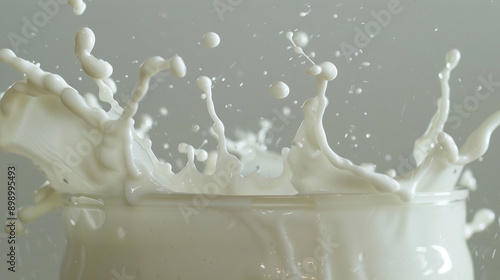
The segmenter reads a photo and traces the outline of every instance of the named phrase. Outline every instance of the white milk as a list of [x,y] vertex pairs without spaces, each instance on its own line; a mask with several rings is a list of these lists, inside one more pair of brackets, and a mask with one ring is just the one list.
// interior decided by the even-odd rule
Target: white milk
[[141,279],[241,279],[245,280],[266,279],[389,279],[405,280],[422,279],[473,279],[473,268],[464,235],[467,189],[449,193],[419,194],[410,202],[403,202],[392,194],[284,196],[213,196],[192,195],[151,197],[136,208],[125,206],[121,200],[100,197],[95,200],[67,202],[63,211],[68,240],[68,245],[63,265],[62,279],[112,279],[112,269],[120,270],[125,267],[126,274]]
[[270,85],[269,91],[270,91],[271,96],[278,99],[282,99],[287,97],[290,91],[290,90],[287,84],[281,81],[277,81]]
[[67,0],[69,5],[71,5],[73,8],[73,13],[76,15],[82,15],[86,9],[86,5],[84,1],[82,0]]
[[[443,129],[449,112],[449,76],[461,57],[456,49],[446,54],[446,64],[440,75],[442,94],[438,109],[425,133],[415,142],[414,155],[419,167],[406,174],[380,174],[369,165],[357,165],[339,155],[329,146],[322,122],[328,102],[326,96],[328,83],[337,77],[337,67],[331,62],[314,63],[303,51],[307,37],[286,33],[296,53],[304,56],[313,64],[304,71],[317,80],[317,94],[303,104],[304,119],[290,147],[283,149],[280,155],[261,148],[249,154],[239,151],[239,158],[229,151],[223,123],[216,114],[212,97],[212,81],[203,75],[195,81],[206,96],[207,109],[214,123],[213,132],[219,144],[216,151],[210,153],[187,144],[178,145],[179,151],[187,155],[188,163],[180,172],[174,174],[170,164],[157,160],[147,135],[153,124],[149,116],[143,119],[139,128],[134,130],[134,118],[140,101],[145,97],[151,77],[168,68],[176,77],[184,77],[187,69],[180,56],[169,58],[151,57],[141,64],[139,79],[128,104],[122,108],[113,97],[117,89],[111,78],[114,69],[109,63],[92,55],[96,41],[93,31],[84,27],[77,32],[75,52],[86,74],[94,79],[99,88],[99,99],[111,105],[110,111],[103,110],[92,96],[83,97],[60,76],[42,70],[39,66],[18,57],[9,49],[0,49],[0,59],[25,75],[25,79],[12,85],[0,99],[0,150],[31,158],[49,180],[36,195],[36,206],[22,208],[18,217],[26,223],[63,204],[69,244],[61,279],[111,279],[110,270],[122,268],[141,279],[165,279],[165,273],[176,279],[422,279],[472,279],[472,266],[465,239],[492,222],[494,216],[490,210],[480,210],[471,224],[465,226],[465,201],[467,190],[454,190],[464,165],[482,156],[487,150],[491,133],[500,123],[500,112],[493,114],[472,134],[460,149]],[[279,166],[280,173],[270,177],[255,171],[246,174],[244,164],[261,160]],[[290,89],[282,81],[270,87],[271,94],[278,98],[285,98]],[[216,47],[221,40],[216,33],[207,33],[202,41],[208,47]],[[317,243],[329,243],[328,255],[320,254]],[[203,173],[195,167],[195,160],[207,163]],[[82,10],[83,1],[69,1]]]
[[217,47],[220,43],[220,38],[218,34],[214,32],[207,32],[203,37],[203,44],[208,48],[213,48]]

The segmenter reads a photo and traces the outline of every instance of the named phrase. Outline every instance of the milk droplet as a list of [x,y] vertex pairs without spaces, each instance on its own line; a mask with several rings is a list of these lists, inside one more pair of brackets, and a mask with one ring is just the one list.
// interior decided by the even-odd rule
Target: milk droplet
[[203,37],[203,44],[208,48],[214,48],[218,46],[220,42],[220,37],[217,33],[213,32],[207,32]]
[[197,85],[201,90],[205,92],[208,91],[207,89],[211,88],[212,84],[212,82],[209,77],[204,76],[200,76],[197,80]]
[[309,39],[306,33],[302,31],[295,32],[292,38],[293,42],[299,47],[303,48],[308,45]]
[[182,58],[181,57],[176,55],[170,61],[170,65],[171,71],[175,76],[179,77],[183,77],[186,75],[187,69],[185,64]]
[[168,109],[164,107],[161,107],[159,111],[160,115],[165,116],[168,114]]
[[138,127],[136,130],[137,134],[142,138],[144,138],[152,128],[154,123],[153,120],[153,119],[150,115],[146,114],[145,114],[141,116],[137,123]]
[[390,177],[392,178],[396,177],[397,173],[396,172],[394,169],[389,169],[391,170],[388,170],[386,174]]
[[82,1],[84,0],[67,0],[68,4],[73,7],[73,13],[76,15],[82,15],[86,9],[86,4]]
[[456,49],[451,49],[446,55],[446,67],[451,70],[452,70],[455,68],[459,61],[461,56],[459,51]]
[[198,124],[197,126],[196,123],[194,126],[193,124],[191,128],[192,132],[198,132],[200,128]]
[[124,239],[125,235],[127,234],[126,230],[121,227],[118,227],[117,230],[117,235],[118,239]]
[[284,107],[283,106],[282,111],[285,116],[290,116],[291,112],[291,109],[288,107]]
[[13,233],[11,232],[12,230],[14,235],[18,235],[22,233],[24,230],[23,224],[19,221],[7,221],[4,228],[5,232],[9,235],[10,235]]
[[93,31],[89,28],[84,27],[80,29],[77,33],[75,47],[75,53],[81,63],[83,69],[87,75],[95,79],[104,79],[110,77],[113,71],[112,66],[107,62],[101,59],[98,59],[91,54],[91,52],[95,45],[95,35]]
[[335,79],[338,73],[338,71],[336,67],[333,63],[327,61],[320,64],[319,65],[321,68],[321,73],[318,75],[322,78],[328,81]]
[[203,162],[207,160],[208,158],[208,154],[205,150],[199,149],[198,148],[195,152],[196,156],[196,159],[201,162]]
[[304,17],[308,15],[312,10],[310,7],[312,6],[309,4],[306,5],[308,9],[306,12],[300,12],[299,15],[300,17]]
[[288,96],[290,90],[288,86],[288,85],[281,81],[276,81],[278,82],[274,82],[270,87],[270,93],[274,98],[278,99],[282,99]]

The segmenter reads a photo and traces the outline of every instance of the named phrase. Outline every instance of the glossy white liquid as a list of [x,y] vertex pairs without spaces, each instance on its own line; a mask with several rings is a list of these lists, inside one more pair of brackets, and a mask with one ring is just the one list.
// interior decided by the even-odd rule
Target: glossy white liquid
[[[317,94],[303,104],[304,120],[289,148],[283,149],[280,155],[261,149],[250,158],[241,152],[239,158],[229,151],[223,123],[215,113],[211,79],[203,75],[197,79],[197,85],[206,95],[207,109],[214,123],[213,130],[219,145],[213,154],[184,143],[177,148],[188,156],[188,164],[178,173],[174,173],[170,164],[159,161],[151,149],[151,142],[146,136],[153,122],[147,117],[134,129],[134,118],[141,100],[145,97],[151,77],[168,68],[176,77],[185,77],[187,69],[179,55],[168,59],[153,56],[142,63],[137,84],[127,105],[122,108],[113,97],[117,89],[111,78],[114,69],[109,63],[92,55],[96,40],[91,28],[82,28],[77,32],[75,52],[86,74],[94,80],[99,89],[99,99],[111,105],[110,111],[103,110],[92,96],[83,97],[60,76],[42,70],[39,66],[18,57],[10,50],[0,49],[0,60],[27,76],[14,84],[0,98],[0,150],[29,157],[47,176],[48,182],[36,195],[36,206],[22,208],[18,216],[22,221],[29,222],[63,204],[62,195],[73,194],[83,195],[71,203],[96,209],[68,209],[69,259],[81,258],[78,266],[67,264],[64,279],[107,279],[111,276],[97,268],[123,264],[151,280],[165,270],[151,251],[171,243],[147,236],[140,242],[128,238],[141,235],[148,224],[154,234],[168,233],[169,241],[182,249],[163,248],[162,252],[185,279],[201,278],[258,279],[302,277],[301,260],[308,257],[317,237],[327,233],[339,239],[326,260],[317,261],[312,279],[401,279],[409,274],[418,279],[471,279],[471,268],[465,239],[486,227],[494,218],[490,210],[480,210],[471,224],[465,225],[465,204],[445,209],[446,217],[434,213],[440,195],[462,201],[467,193],[454,191],[464,165],[482,156],[487,150],[492,131],[500,124],[500,112],[493,114],[472,134],[460,149],[443,129],[449,112],[449,75],[459,62],[460,52],[452,49],[446,56],[446,64],[440,75],[442,94],[438,109],[425,133],[415,143],[414,155],[419,167],[406,174],[380,174],[368,165],[357,165],[335,153],[328,143],[322,122],[328,102],[326,96],[328,83],[337,77],[337,67],[331,62],[314,63],[301,49],[308,43],[302,35],[286,34],[297,54],[305,56],[313,65],[304,70],[317,81]],[[189,194],[181,199],[211,199],[216,206],[177,204],[164,221],[161,207],[151,212],[139,206],[153,204],[152,197],[176,196],[180,194]],[[281,172],[271,178],[256,171],[244,175],[245,163],[256,160],[280,162]],[[214,254],[218,248],[228,248],[242,246],[241,260],[236,261]],[[198,258],[207,257],[210,269],[192,270],[193,263],[183,265],[183,258],[194,254]],[[148,259],[138,263],[155,267],[135,266],[127,261],[136,258],[123,250],[140,253],[142,247],[148,248]],[[99,196],[112,198],[125,208],[118,211],[107,210]],[[273,201],[262,206],[258,196],[284,196],[294,203],[281,205],[283,200]],[[211,48],[219,45],[220,39],[216,33],[207,33],[203,39],[204,45]],[[283,83],[270,89],[272,96],[285,98],[290,89]],[[402,263],[389,271],[384,267],[404,256],[415,262]],[[194,161],[207,162],[205,172],[197,171]],[[234,232],[229,236],[222,235],[220,229],[229,228]],[[225,195],[243,203],[235,205],[224,199]],[[83,1],[72,1],[76,8],[82,10]],[[200,222],[194,227],[187,226],[193,218]],[[206,271],[213,271],[213,278],[207,278]],[[432,205],[425,209],[418,207],[423,203]],[[373,240],[362,234],[367,233],[378,238]],[[252,195],[257,200],[237,196]],[[397,210],[388,212],[396,204]],[[428,219],[435,214],[439,219]]]
[[288,96],[290,90],[288,86],[288,85],[281,81],[276,82],[272,83],[269,89],[271,96],[272,96],[277,99],[282,99]]
[[[348,279],[377,279],[400,280],[430,279],[434,280],[453,279],[473,280],[473,268],[464,235],[467,190],[450,193],[417,195],[411,203],[405,202],[390,194],[352,195],[343,196],[327,195],[272,197],[224,196],[210,197],[204,196],[158,197],[143,201],[144,205],[139,208],[113,206],[117,201],[107,200],[84,201],[63,208],[68,238],[68,248],[65,258],[63,279],[109,279],[112,275],[109,270],[126,268],[126,274],[141,279],[177,279],[309,279],[343,280]],[[443,203],[458,199],[459,202]],[[210,200],[205,207],[204,199]]]
[[208,32],[204,35],[203,40],[203,44],[208,48],[213,48],[217,47],[220,43],[220,38],[218,34],[214,32]]
[[71,5],[73,8],[73,13],[76,15],[81,15],[85,12],[86,8],[86,5],[84,1],[82,0],[67,0],[69,5]]

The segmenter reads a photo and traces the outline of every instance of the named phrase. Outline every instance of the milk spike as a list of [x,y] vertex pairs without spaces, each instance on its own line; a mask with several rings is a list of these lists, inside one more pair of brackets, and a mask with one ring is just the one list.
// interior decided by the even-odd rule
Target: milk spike
[[438,143],[437,135],[443,131],[444,126],[448,118],[450,107],[450,93],[449,80],[451,71],[456,67],[460,59],[460,52],[455,49],[448,51],[446,58],[446,64],[444,69],[440,72],[439,76],[441,88],[441,97],[437,103],[438,108],[436,112],[433,116],[427,129],[421,137],[415,141],[413,153],[417,166],[422,163],[430,150]]

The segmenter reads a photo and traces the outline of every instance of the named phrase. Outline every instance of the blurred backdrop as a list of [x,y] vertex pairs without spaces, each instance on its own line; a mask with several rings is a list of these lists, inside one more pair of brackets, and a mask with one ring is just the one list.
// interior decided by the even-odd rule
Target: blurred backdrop
[[[340,74],[330,85],[327,93],[330,102],[324,120],[330,144],[339,154],[358,163],[375,162],[378,171],[384,172],[391,168],[403,170],[413,163],[411,156],[414,140],[424,132],[435,110],[440,93],[438,74],[444,66],[444,56],[452,47],[460,50],[462,59],[451,75],[451,120],[445,129],[461,145],[472,131],[485,119],[500,108],[499,23],[500,1],[413,1],[409,0],[359,1],[277,1],[221,0],[199,1],[141,1],[125,0],[87,1],[87,11],[81,16],[74,16],[64,0],[19,1],[8,0],[0,2],[0,48],[10,48],[23,58],[40,63],[44,70],[60,74],[71,85],[82,93],[98,91],[95,85],[83,72],[74,54],[74,37],[80,27],[87,26],[94,30],[97,40],[93,54],[111,63],[114,67],[113,77],[118,87],[117,100],[122,104],[126,103],[137,80],[140,63],[146,58],[157,55],[168,58],[176,54],[182,56],[188,68],[187,78],[179,79],[166,72],[152,80],[150,92],[141,104],[138,117],[147,113],[155,119],[155,125],[150,134],[155,152],[161,158],[172,163],[176,171],[186,160],[176,150],[181,141],[200,147],[204,139],[209,139],[208,149],[215,147],[215,139],[206,133],[212,124],[195,82],[197,77],[203,75],[215,78],[213,91],[217,112],[226,125],[226,134],[233,139],[236,131],[258,131],[261,118],[280,122],[269,136],[270,149],[277,151],[289,145],[302,119],[301,104],[315,93],[315,79],[306,75],[303,70],[311,63],[294,53],[285,37],[286,31],[304,31],[310,41],[304,49],[307,54],[313,52],[315,62],[330,61],[336,64]],[[0,266],[0,279],[58,279],[59,268],[65,247],[65,239],[60,214],[55,212],[25,226],[25,233],[17,238],[19,262],[16,273],[7,273],[4,260]],[[500,173],[500,130],[493,134],[489,152],[481,160],[469,166],[477,179],[479,189],[471,195],[469,201],[469,217],[480,208],[488,207],[500,216]],[[0,220],[6,220],[6,164],[17,166],[17,202],[20,206],[33,204],[33,193],[45,180],[29,160],[0,152]],[[469,242],[478,280],[494,280],[500,277],[500,259],[499,222],[498,218],[487,231],[475,235]],[[0,64],[0,93],[23,76],[4,64]],[[268,86],[279,79],[290,86],[290,95],[281,101],[270,97]],[[217,32],[221,37],[221,44],[215,49],[208,49],[200,42],[207,31]],[[6,234],[0,233],[0,252],[6,252]],[[292,110],[288,118],[280,118],[283,108]],[[162,107],[168,108],[168,115],[161,114]],[[199,125],[200,131],[193,132],[192,125]]]

